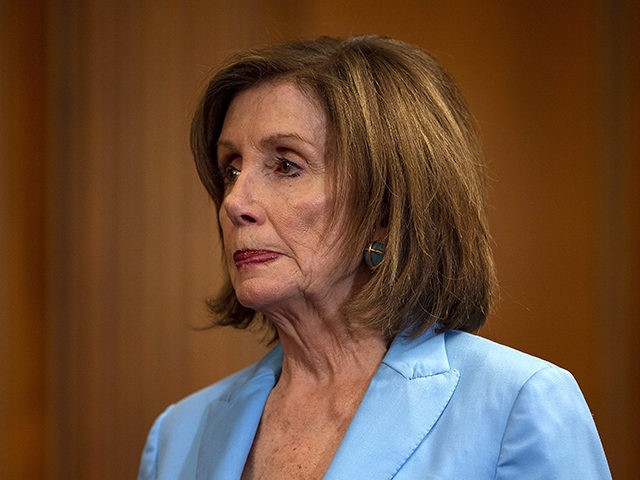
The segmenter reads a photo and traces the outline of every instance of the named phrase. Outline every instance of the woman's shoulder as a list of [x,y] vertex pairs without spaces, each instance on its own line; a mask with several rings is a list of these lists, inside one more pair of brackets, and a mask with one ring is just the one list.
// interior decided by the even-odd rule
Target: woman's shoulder
[[159,471],[163,474],[162,478],[181,478],[185,471],[195,468],[196,462],[195,458],[198,448],[192,447],[198,443],[203,430],[209,409],[213,406],[229,401],[237,394],[241,394],[254,380],[264,378],[268,382],[275,378],[281,366],[281,350],[276,348],[261,360],[239,371],[189,395],[166,408],[157,418],[148,434],[140,465],[139,478],[156,478]]
[[251,380],[263,375],[277,376],[281,363],[281,353],[278,346],[259,361],[240,370],[228,376],[185,397],[166,408],[156,421],[157,424],[162,424],[162,430],[171,431],[174,435],[179,431],[186,431],[192,434],[192,430],[197,429],[207,409],[217,401],[227,401],[237,392],[243,389]]
[[224,399],[230,395],[238,385],[245,383],[254,374],[257,364],[252,364],[238,371],[196,391],[179,400],[169,407],[173,415],[183,412],[193,415],[197,415],[215,400]]
[[203,410],[207,408],[211,403],[217,400],[225,401],[232,397],[236,391],[242,388],[252,379],[262,375],[268,375],[277,376],[281,365],[281,351],[278,346],[259,361],[248,366],[197,391],[185,397],[169,407],[173,416],[182,416],[182,414],[199,417]]
[[501,365],[506,361],[521,367],[537,369],[552,366],[554,366],[551,362],[481,336],[479,335],[455,330],[444,333],[447,352],[450,359],[454,361],[472,360],[476,362],[480,361],[489,364],[496,362]]
[[591,412],[575,379],[570,372],[550,362],[478,336],[460,332],[448,332],[443,335],[451,368],[460,371],[460,380],[457,391],[459,408],[471,413],[465,420],[472,418],[474,427],[486,420],[485,431],[497,433],[495,445],[500,445],[496,463],[496,478],[521,478],[534,472],[545,478],[611,478]]
[[568,388],[573,391],[577,390],[576,382],[571,373],[551,362],[477,335],[456,331],[444,332],[445,346],[449,363],[451,368],[460,371],[462,378],[472,382],[495,386],[496,388],[519,389],[525,385],[552,382],[559,387],[564,384]]

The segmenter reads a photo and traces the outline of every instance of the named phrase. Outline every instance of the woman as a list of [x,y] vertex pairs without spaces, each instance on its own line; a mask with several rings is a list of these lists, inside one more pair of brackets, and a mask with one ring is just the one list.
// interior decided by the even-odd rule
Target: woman
[[604,454],[586,403],[570,374],[548,363],[473,335],[486,319],[494,289],[494,273],[485,213],[484,171],[472,119],[451,79],[431,57],[413,46],[379,36],[292,43],[237,55],[211,79],[193,123],[192,144],[198,171],[217,208],[230,281],[228,288],[209,304],[220,324],[244,328],[261,325],[272,330],[278,346],[259,362],[167,408],[152,427],[143,455],[139,478],[252,479],[256,478],[357,479],[610,478]]

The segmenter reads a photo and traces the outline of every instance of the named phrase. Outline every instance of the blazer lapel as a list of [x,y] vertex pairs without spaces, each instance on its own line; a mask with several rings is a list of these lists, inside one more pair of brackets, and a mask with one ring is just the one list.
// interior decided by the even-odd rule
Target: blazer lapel
[[199,447],[196,474],[196,479],[203,480],[240,478],[257,430],[268,395],[274,386],[282,366],[282,350],[278,346],[258,363],[250,379],[240,384],[225,396],[215,400],[210,404],[205,415],[205,424]]
[[328,480],[335,480],[348,478],[389,479],[393,477],[429,433],[444,410],[458,384],[459,372],[450,369],[444,345],[444,335],[435,335],[432,329],[419,339],[396,338],[371,383],[324,478]]

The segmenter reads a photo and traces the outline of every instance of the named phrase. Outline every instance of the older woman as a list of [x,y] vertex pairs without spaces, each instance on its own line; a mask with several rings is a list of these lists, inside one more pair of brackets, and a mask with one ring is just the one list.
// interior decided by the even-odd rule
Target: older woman
[[473,122],[456,87],[436,61],[416,47],[382,37],[357,37],[292,43],[237,55],[212,78],[193,123],[192,144],[199,175],[216,205],[230,283],[209,305],[219,324],[243,328],[259,325],[271,329],[278,345],[259,362],[167,408],[153,425],[143,455],[139,478],[274,479],[358,479],[611,478],[590,412],[572,376],[554,365],[472,335],[485,322],[494,290],[494,273],[485,213],[484,171]]

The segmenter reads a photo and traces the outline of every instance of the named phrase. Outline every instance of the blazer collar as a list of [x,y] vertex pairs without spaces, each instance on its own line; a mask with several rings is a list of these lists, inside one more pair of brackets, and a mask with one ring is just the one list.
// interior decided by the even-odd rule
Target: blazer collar
[[433,328],[415,340],[400,335],[395,339],[370,385],[324,478],[330,480],[349,478],[366,478],[370,480],[389,479],[393,477],[429,433],[446,407],[458,384],[459,372],[450,368],[445,349],[444,335],[436,335]]
[[[433,328],[414,340],[400,335],[393,341],[370,385],[325,475],[324,479],[365,478],[379,480],[392,478],[428,434],[446,407],[458,383],[460,373],[450,368],[445,349],[444,335],[436,335]],[[205,425],[199,448],[196,479],[240,478],[254,439],[268,395],[279,377],[282,365],[282,349],[278,346],[254,367],[248,380],[233,386],[227,395],[213,401],[205,414]]]
[[199,447],[196,471],[196,480],[233,479],[240,478],[257,430],[267,398],[281,372],[282,364],[282,351],[279,345],[256,364],[248,375],[239,377],[237,384],[232,386],[226,395],[215,400],[209,405],[205,414],[205,424]]

